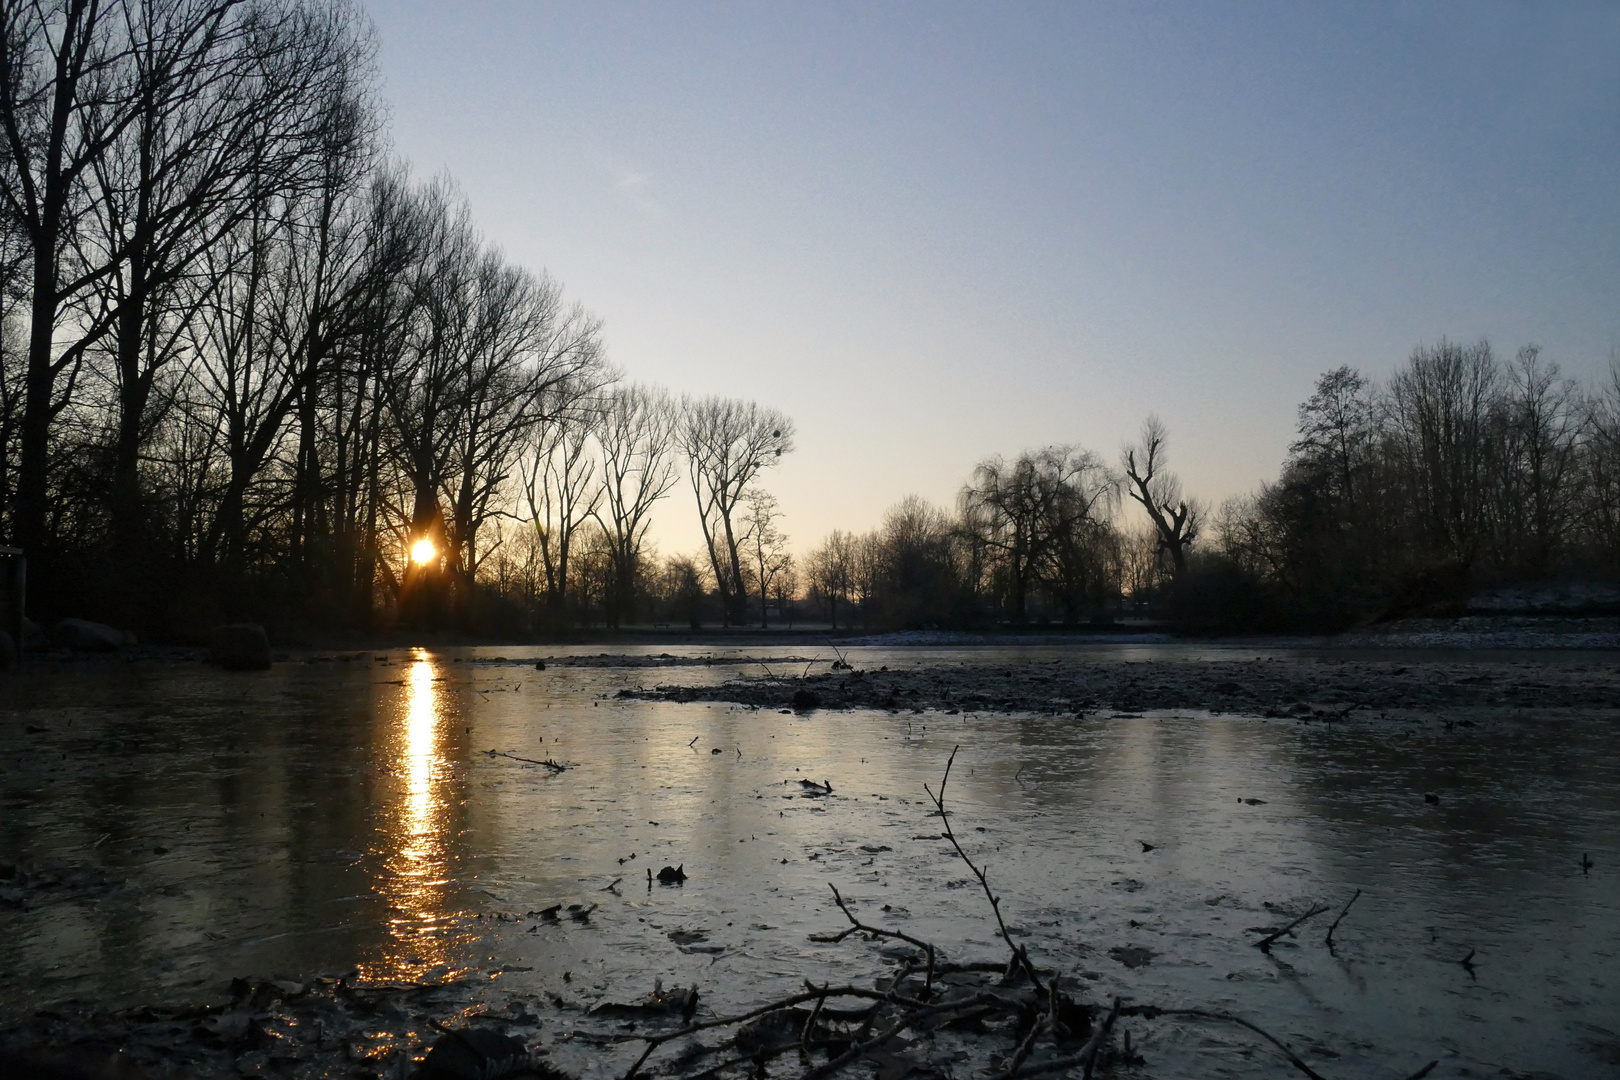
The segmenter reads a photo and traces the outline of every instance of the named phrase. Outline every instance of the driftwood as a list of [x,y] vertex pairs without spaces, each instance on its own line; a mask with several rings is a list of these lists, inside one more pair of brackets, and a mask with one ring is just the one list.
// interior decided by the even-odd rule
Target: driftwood
[[486,751],[487,756],[498,756],[525,763],[544,766],[554,774],[566,771],[569,766],[549,758],[543,760],[531,759],[514,754],[510,752],[492,750]]

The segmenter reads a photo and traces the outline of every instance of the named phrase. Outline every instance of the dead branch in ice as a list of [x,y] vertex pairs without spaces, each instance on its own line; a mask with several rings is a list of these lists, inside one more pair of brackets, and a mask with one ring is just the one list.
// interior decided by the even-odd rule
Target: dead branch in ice
[[1309,919],[1328,910],[1326,905],[1313,905],[1309,911],[1285,926],[1271,931],[1254,944],[1263,951],[1268,951],[1273,943]]
[[1334,944],[1333,935],[1339,925],[1348,913],[1351,907],[1361,894],[1361,889],[1358,888],[1328,929],[1324,942],[1331,952]]

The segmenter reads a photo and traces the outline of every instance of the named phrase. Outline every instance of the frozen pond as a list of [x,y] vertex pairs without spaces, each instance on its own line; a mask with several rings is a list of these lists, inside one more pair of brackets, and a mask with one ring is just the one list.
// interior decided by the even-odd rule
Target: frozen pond
[[[1004,959],[983,898],[943,839],[924,792],[960,744],[949,792],[954,826],[988,873],[1035,961],[1137,1001],[1221,1008],[1257,1019],[1331,1076],[1402,1076],[1439,1057],[1438,1077],[1539,1070],[1568,1077],[1611,1075],[1620,1067],[1620,754],[1614,716],[1516,710],[1454,727],[1434,721],[1311,724],[1195,712],[1071,716],[817,711],[803,716],[735,706],[616,700],[622,687],[761,676],[759,665],[532,667],[544,647],[389,653],[390,662],[285,663],[258,675],[160,663],[59,665],[0,681],[0,861],[25,866],[35,886],[0,890],[0,1019],[72,997],[121,1004],[215,996],[233,975],[348,973],[376,980],[437,980],[499,969],[503,992],[578,1005],[645,995],[654,980],[700,986],[712,1008],[752,1004],[824,978],[867,979],[882,965],[875,944],[815,944],[807,935],[844,927],[827,885],[835,884],[865,919],[935,941],[956,960]],[[1136,1036],[1149,1076],[1287,1075],[1289,1066],[1229,1030],[1143,1027]],[[1003,661],[1032,651],[853,649],[856,666]],[[1264,954],[1247,928],[1285,923],[1317,901],[1334,908]],[[1090,647],[1097,653],[1200,659],[1210,651],[1178,646]],[[561,902],[599,905],[586,922],[545,921],[532,914]],[[557,1045],[560,1065],[603,1075],[613,1061]],[[647,873],[682,864],[683,887],[649,886]],[[1358,888],[1362,893],[1326,949],[1325,926]],[[799,780],[830,781],[830,797],[808,792]],[[1084,658],[1089,651],[1051,647],[1037,655]],[[713,650],[649,648],[679,657]]]

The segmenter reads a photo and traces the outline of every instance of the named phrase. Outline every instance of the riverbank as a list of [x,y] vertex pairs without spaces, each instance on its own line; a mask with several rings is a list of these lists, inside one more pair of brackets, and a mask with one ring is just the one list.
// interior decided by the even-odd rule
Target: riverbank
[[809,709],[877,709],[914,712],[1079,714],[1174,709],[1342,721],[1360,713],[1415,712],[1491,709],[1613,709],[1620,705],[1620,655],[1579,663],[1557,664],[1459,654],[1431,658],[1369,659],[1344,657],[1328,651],[1318,655],[1225,660],[1028,659],[987,657],[981,662],[933,663],[922,650],[915,666],[818,670],[794,676],[762,669],[761,674],[714,685],[685,685],[676,681],[620,691],[621,697],[680,702],[715,701],[758,707]]

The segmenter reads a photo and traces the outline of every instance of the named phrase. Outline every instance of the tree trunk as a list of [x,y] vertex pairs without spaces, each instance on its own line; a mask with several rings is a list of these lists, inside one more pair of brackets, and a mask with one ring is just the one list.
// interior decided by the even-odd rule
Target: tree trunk
[[130,291],[119,305],[116,348],[116,361],[119,375],[118,424],[114,452],[110,500],[114,543],[123,558],[138,558],[144,541],[139,469],[142,428],[155,372],[142,370],[147,303],[144,254],[137,252],[130,261]]
[[17,544],[36,560],[44,553],[48,510],[48,466],[49,438],[56,371],[53,362],[53,340],[57,311],[56,249],[58,232],[52,227],[44,237],[36,238],[30,337],[15,506],[14,531]]

